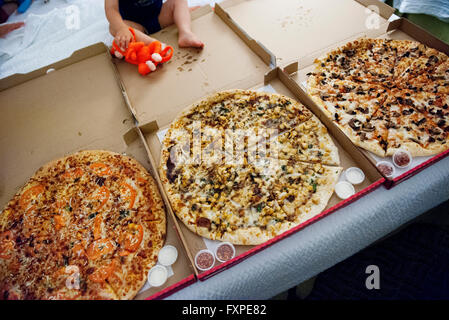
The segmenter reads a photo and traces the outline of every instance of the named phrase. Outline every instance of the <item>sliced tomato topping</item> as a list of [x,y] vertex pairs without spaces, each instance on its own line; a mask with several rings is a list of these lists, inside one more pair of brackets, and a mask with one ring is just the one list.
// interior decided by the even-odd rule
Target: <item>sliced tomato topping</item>
[[140,184],[146,184],[148,181],[145,179],[141,177],[138,177],[137,180]]
[[88,276],[89,280],[90,280],[97,283],[102,283],[114,273],[116,266],[116,260],[113,260],[109,265],[98,267],[93,273]]
[[115,242],[110,239],[101,239],[94,241],[87,249],[87,255],[89,259],[94,260],[98,259],[99,258],[103,255],[113,252],[115,249]]
[[131,209],[134,205],[137,194],[136,190],[130,185],[127,183],[122,183],[121,186],[121,197],[124,201],[129,202],[129,204],[128,208]]
[[100,213],[98,213],[95,218],[94,221],[93,230],[94,240],[96,240],[100,239],[102,234],[101,233],[102,214]]
[[58,231],[64,227],[65,225],[64,219],[63,219],[62,215],[55,215],[54,218],[55,225],[55,229]]
[[62,174],[62,177],[66,179],[71,179],[80,178],[84,173],[83,169],[78,167],[74,168],[70,168],[63,173],[65,174]]
[[21,196],[19,200],[19,206],[20,206],[22,210],[24,210],[28,212],[35,209],[35,206],[33,205],[30,206],[31,201],[35,198],[37,198],[40,194],[44,193],[45,189],[43,185],[39,184],[34,186],[27,189]]
[[94,171],[94,173],[100,176],[110,175],[111,173],[110,167],[104,163],[98,162],[90,165],[90,169]]
[[108,200],[110,196],[110,192],[108,188],[104,186],[102,186],[93,194],[91,198],[95,200],[98,200],[99,202],[96,208],[94,209],[97,211],[101,209],[106,203]]
[[127,255],[130,253],[137,251],[143,239],[143,229],[142,225],[138,224],[134,224],[132,223],[128,225],[128,229],[123,236],[122,239],[121,243],[124,249],[124,251],[120,253],[123,256]]

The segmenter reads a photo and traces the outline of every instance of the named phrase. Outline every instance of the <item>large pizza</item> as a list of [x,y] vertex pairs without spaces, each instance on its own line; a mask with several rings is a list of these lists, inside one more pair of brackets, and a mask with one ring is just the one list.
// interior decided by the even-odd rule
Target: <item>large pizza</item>
[[229,241],[235,244],[260,244],[313,217],[323,211],[332,195],[341,170],[338,151],[325,126],[303,105],[285,96],[253,91],[231,90],[217,93],[194,104],[181,113],[171,125],[164,138],[161,155],[160,176],[175,213],[190,230],[201,236],[216,240]]
[[134,159],[112,152],[95,150],[79,152],[47,164],[40,168],[21,190],[12,199],[0,215],[0,299],[128,299],[134,297],[146,281],[147,271],[157,262],[157,255],[164,242],[166,230],[165,211],[155,182],[146,170]]
[[308,91],[318,105],[348,136],[355,144],[381,157],[393,155],[398,149],[406,149],[414,156],[432,155],[449,149],[449,63],[447,55],[418,42],[405,40],[377,39],[361,38],[326,54],[315,61],[315,71],[309,74],[308,83]]

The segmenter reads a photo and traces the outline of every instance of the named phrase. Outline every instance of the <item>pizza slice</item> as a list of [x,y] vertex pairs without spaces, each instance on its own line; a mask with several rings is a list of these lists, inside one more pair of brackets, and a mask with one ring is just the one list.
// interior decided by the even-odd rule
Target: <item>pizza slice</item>
[[404,83],[403,88],[407,90],[410,90],[416,93],[421,92],[425,92],[439,94],[449,94],[449,60],[445,60],[444,62],[439,65],[430,73],[423,73],[414,77],[410,78],[407,82]]
[[449,95],[444,94],[426,93],[428,92],[412,93],[402,91],[399,100],[407,106],[411,107],[419,113],[426,117],[426,133],[427,141],[422,142],[426,149],[432,150],[436,153],[446,150],[449,147],[446,142],[449,134]]
[[318,105],[356,145],[365,148],[374,153],[380,156],[384,156],[385,152],[387,131],[382,118],[386,116],[382,110],[389,91],[386,89],[371,89],[370,85],[364,84],[352,89],[337,93],[333,91],[330,93],[322,93],[319,97],[313,96],[314,100]]
[[349,43],[325,55],[321,58],[315,61],[316,66],[315,73],[321,75],[326,80],[334,79],[347,80],[362,83],[369,83],[378,84],[387,82],[393,80],[393,67],[395,62],[396,54],[394,49],[390,44],[391,40],[362,38]]
[[[406,149],[414,156],[423,156],[435,154],[437,148],[444,149],[447,133],[440,129],[431,117],[425,113],[420,112],[412,99],[408,98],[404,99],[398,92],[396,96],[391,97],[387,103],[390,107],[390,119],[387,124],[388,128],[388,146],[387,155],[390,156],[396,151],[400,149]],[[437,142],[436,137],[443,141]]]
[[394,71],[394,78],[397,85],[400,86],[412,78],[420,75],[424,73],[431,73],[442,63],[447,60],[447,56],[443,53],[433,48],[428,47],[422,43],[411,41],[397,41],[397,59]]
[[279,169],[277,171],[276,178],[271,191],[274,198],[286,215],[286,220],[296,225],[308,220],[312,218],[324,210],[333,193],[335,185],[342,170],[342,167],[331,167],[320,164],[298,163],[294,164],[287,161],[281,161]]

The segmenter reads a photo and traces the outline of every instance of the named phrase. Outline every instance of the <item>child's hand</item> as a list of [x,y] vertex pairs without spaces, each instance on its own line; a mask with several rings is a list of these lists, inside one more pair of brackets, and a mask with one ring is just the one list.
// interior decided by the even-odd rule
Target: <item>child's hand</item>
[[133,37],[132,33],[130,31],[128,26],[125,26],[118,30],[118,31],[115,37],[115,40],[117,44],[122,50],[126,50],[127,49],[130,42],[132,41]]

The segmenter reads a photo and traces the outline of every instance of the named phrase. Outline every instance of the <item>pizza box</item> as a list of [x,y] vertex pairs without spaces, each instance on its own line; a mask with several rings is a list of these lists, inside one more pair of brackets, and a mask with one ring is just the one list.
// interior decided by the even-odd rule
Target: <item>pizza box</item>
[[[345,206],[372,191],[384,183],[384,179],[372,164],[350,141],[346,136],[332,126],[328,126],[327,119],[321,119],[323,123],[327,126],[332,137],[339,151],[341,166],[345,169],[352,167],[359,167],[364,173],[366,178],[362,184],[354,186],[356,194],[345,200],[341,200],[334,194],[323,212],[294,228],[260,245],[254,246],[235,245],[236,257],[224,263],[216,262],[215,266],[211,269],[203,272],[196,267],[197,276],[199,280],[204,280],[240,262],[247,257],[296,232],[302,229],[308,225]],[[250,89],[283,94],[303,103],[307,105],[305,99],[307,96],[292,83],[287,75],[282,72],[278,67],[266,73],[264,83],[260,83],[250,87],[237,87],[241,89]],[[170,123],[156,120],[139,126],[150,156],[153,160],[155,167],[159,167],[159,163],[161,148],[161,143]],[[186,242],[186,247],[190,252],[190,256],[193,257],[201,250],[206,249],[213,251],[221,242],[207,239],[197,235],[192,232],[178,219],[179,230]],[[345,180],[343,173],[339,181]]]
[[[273,53],[277,65],[284,67],[299,60],[299,70],[290,75],[302,88],[306,93],[306,74],[314,69],[313,63],[316,58],[348,42],[361,37],[403,39],[415,40],[449,54],[449,46],[429,33],[408,20],[394,15],[394,9],[382,2],[375,0],[340,0],[336,6],[333,0],[322,0],[318,1],[308,0],[299,2],[292,0],[283,0],[276,6],[268,0],[226,0],[219,5],[219,10],[224,10],[226,15],[236,24]],[[396,168],[393,177],[385,177],[385,184],[389,188],[403,181],[448,155],[449,150],[433,156],[415,157],[408,168]],[[371,162],[375,165],[381,161],[393,162],[391,157],[383,158],[361,149]]]
[[[0,129],[0,149],[2,155],[0,159],[0,201],[1,211],[13,196],[41,166],[50,161],[81,150],[92,149],[108,150],[129,155],[137,160],[152,173],[152,169],[144,146],[135,129],[135,121],[123,98],[115,67],[112,63],[108,49],[104,44],[100,43],[77,51],[68,58],[27,74],[17,74],[0,80],[0,100],[2,125]],[[164,286],[156,288],[145,285],[135,299],[156,298],[166,296],[196,281],[194,271],[175,229],[175,223],[171,215],[167,215],[167,228],[166,243],[175,246],[178,250],[178,259],[172,267],[171,274]]]
[[113,59],[120,75],[125,97],[135,117],[139,123],[147,123],[157,118],[160,122],[167,122],[174,118],[181,107],[217,90],[233,88],[237,86],[248,86],[258,81],[270,69],[269,64],[273,57],[254,40],[250,39],[239,28],[230,28],[229,21],[212,10],[211,6],[207,5],[192,12],[192,29],[206,45],[203,50],[190,48],[182,49],[177,46],[177,30],[174,25],[164,29],[152,35],[157,39],[174,47],[174,53],[172,59],[163,65],[155,72],[143,77],[137,72],[136,66],[117,59]]
[[393,15],[395,9],[377,0],[339,0],[337,4],[335,0],[282,0],[274,2],[269,0],[227,0],[215,5],[215,10],[223,11],[231,20],[253,38],[262,44],[274,55],[277,66],[284,66],[316,51],[342,41],[359,33],[367,31],[380,29],[388,25],[388,21]]
[[[153,36],[175,47],[175,54],[172,61],[155,72],[145,77],[139,76],[132,66],[120,60],[114,60],[120,75],[124,94],[137,121],[139,133],[146,148],[157,178],[161,148],[161,142],[166,131],[179,112],[194,102],[208,95],[221,90],[238,88],[243,89],[259,89],[278,92],[303,102],[302,92],[289,82],[289,78],[278,68],[272,68],[273,64],[272,54],[240,28],[221,10],[216,7],[214,11],[205,6],[199,11],[194,12],[192,28],[206,44],[203,50],[177,48],[176,43],[177,36],[175,27],[170,27]],[[256,246],[236,246],[236,257],[220,265],[217,261],[212,269],[202,272],[194,265],[194,257],[200,250],[208,248],[212,251],[220,243],[199,236],[190,231],[175,215],[171,209],[169,201],[159,178],[157,179],[169,212],[173,216],[180,235],[184,242],[198,279],[204,280],[238,263],[253,254],[280,240],[361,197],[383,184],[384,180],[373,165],[366,158],[341,132],[329,127],[331,134],[339,149],[343,167],[347,168],[356,166],[362,169],[367,177],[363,184],[356,186],[356,194],[347,200],[342,201],[334,195],[323,212],[299,226],[263,244]],[[215,40],[216,34],[220,34],[220,41]],[[293,90],[285,86],[285,81]]]

